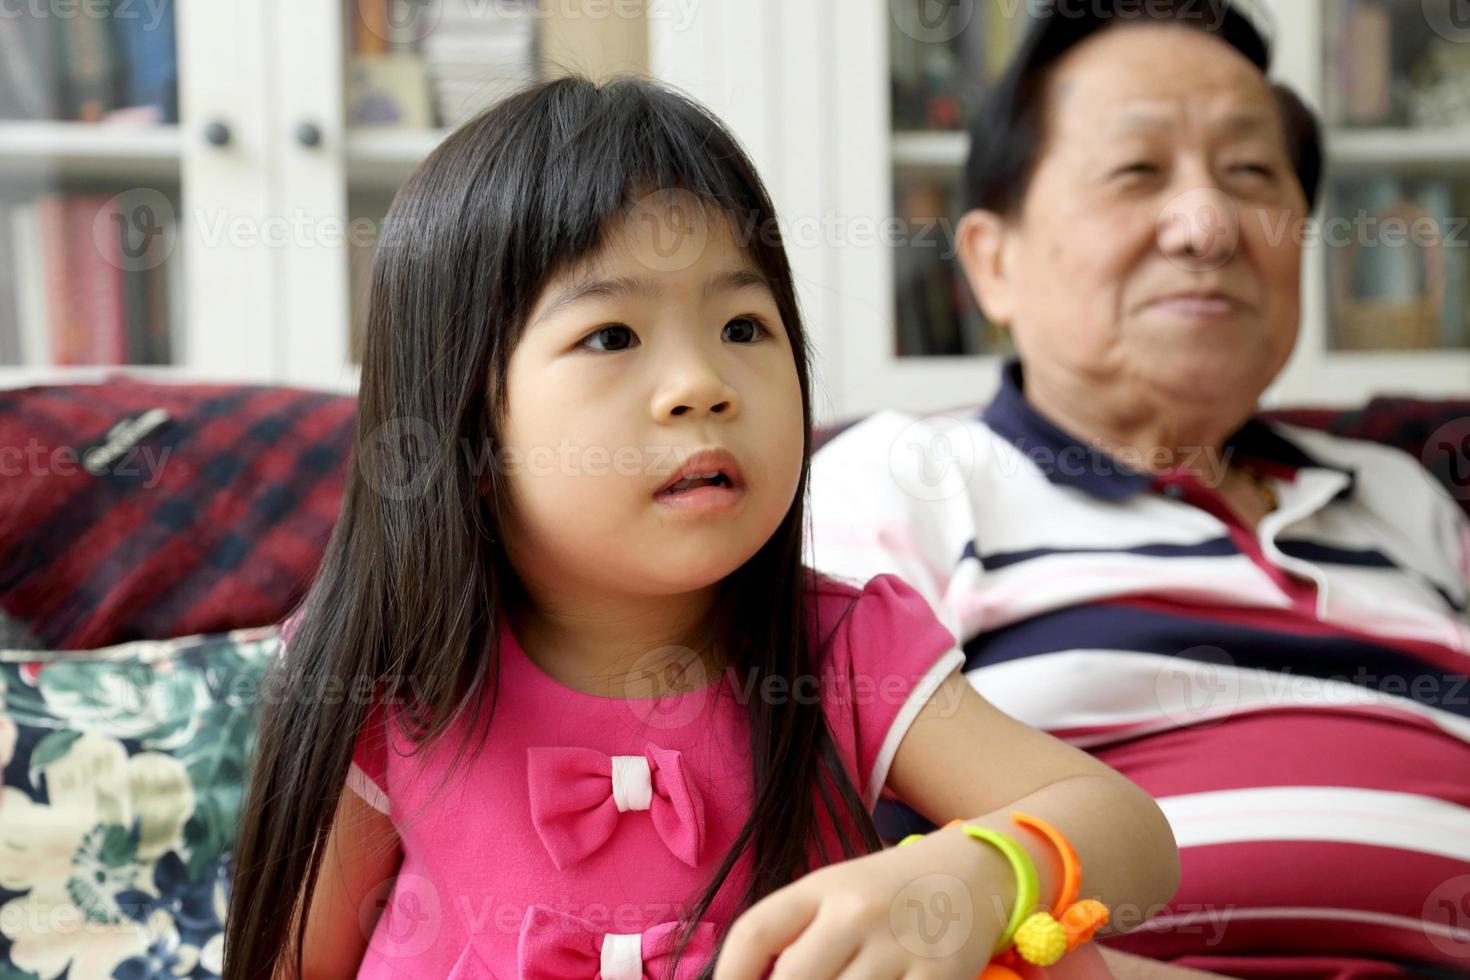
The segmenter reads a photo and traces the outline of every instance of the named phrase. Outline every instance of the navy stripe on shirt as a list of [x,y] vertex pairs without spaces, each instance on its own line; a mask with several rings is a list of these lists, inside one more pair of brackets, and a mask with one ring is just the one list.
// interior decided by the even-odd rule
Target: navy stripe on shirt
[[1187,660],[1341,680],[1470,718],[1470,688],[1463,673],[1443,670],[1410,653],[1351,635],[1298,633],[1111,603],[1067,607],[979,635],[965,644],[966,671],[1033,656],[1093,646],[1176,657]]

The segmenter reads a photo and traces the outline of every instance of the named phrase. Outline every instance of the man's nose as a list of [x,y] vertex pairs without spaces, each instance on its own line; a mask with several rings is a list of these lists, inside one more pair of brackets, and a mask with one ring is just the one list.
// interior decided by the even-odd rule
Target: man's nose
[[1234,199],[1209,182],[1201,181],[1194,187],[1178,194],[1165,205],[1158,218],[1157,238],[1160,248],[1171,260],[1194,269],[1207,270],[1221,267],[1233,257],[1240,243],[1240,216]]

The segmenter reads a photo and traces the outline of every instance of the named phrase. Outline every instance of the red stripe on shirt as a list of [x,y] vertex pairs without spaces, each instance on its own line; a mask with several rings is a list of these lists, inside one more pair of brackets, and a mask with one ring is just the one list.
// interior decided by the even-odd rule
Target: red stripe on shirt
[[1210,791],[1275,786],[1329,786],[1413,793],[1470,807],[1470,746],[1419,717],[1388,718],[1346,707],[1322,708],[1272,708],[1224,717],[1217,723],[1180,728],[1094,749],[1095,756],[1158,798]]

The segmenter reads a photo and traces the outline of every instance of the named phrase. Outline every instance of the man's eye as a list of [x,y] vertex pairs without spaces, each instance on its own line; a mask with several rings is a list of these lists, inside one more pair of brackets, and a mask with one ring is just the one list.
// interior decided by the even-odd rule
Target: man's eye
[[769,332],[761,320],[753,316],[741,316],[733,319],[726,324],[725,328],[727,332],[732,326],[736,328],[736,334],[744,338],[747,334],[749,339],[737,340],[742,343],[753,343]]
[[1232,169],[1259,176],[1270,178],[1275,176],[1275,171],[1269,164],[1249,162],[1235,165]]
[[628,349],[636,344],[636,337],[628,326],[618,324],[614,324],[602,327],[588,335],[577,346],[589,346],[589,341],[600,337],[611,340],[612,347],[591,345],[590,349],[610,352]]

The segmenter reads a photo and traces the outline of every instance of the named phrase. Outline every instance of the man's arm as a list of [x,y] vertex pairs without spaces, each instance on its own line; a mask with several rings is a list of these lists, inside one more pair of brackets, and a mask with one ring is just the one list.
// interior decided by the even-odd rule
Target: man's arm
[[1104,961],[1118,980],[1231,980],[1223,975],[1181,967],[1109,949],[1099,944],[1098,949]]

